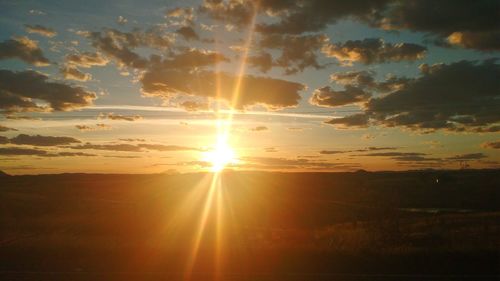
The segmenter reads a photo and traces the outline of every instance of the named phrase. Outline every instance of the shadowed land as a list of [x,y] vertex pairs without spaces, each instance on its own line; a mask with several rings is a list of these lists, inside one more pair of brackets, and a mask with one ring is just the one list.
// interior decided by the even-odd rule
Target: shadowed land
[[408,172],[304,173],[227,172],[220,174],[220,185],[212,192],[213,202],[207,203],[213,174],[154,175],[112,175],[74,174],[23,176],[0,176],[0,278],[6,280],[186,280],[186,265],[191,260],[189,280],[483,280],[497,280],[499,272],[500,207],[499,203],[500,174],[498,170],[429,171]]

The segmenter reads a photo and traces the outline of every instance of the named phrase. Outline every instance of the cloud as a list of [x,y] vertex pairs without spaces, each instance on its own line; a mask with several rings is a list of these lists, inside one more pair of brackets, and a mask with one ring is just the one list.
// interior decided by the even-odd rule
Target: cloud
[[500,65],[494,60],[486,60],[480,63],[475,61],[461,61],[449,64],[421,65],[422,76],[409,81],[405,87],[382,97],[371,99],[367,104],[367,113],[375,119],[377,123],[390,127],[401,126],[413,129],[434,130],[439,129],[458,130],[474,130],[500,122],[498,111],[500,107],[500,81],[496,78],[500,76]]
[[485,148],[496,149],[500,149],[500,141],[493,141],[491,142],[486,142],[482,144],[481,143],[481,147]]
[[107,115],[102,113],[97,117],[100,119],[106,119],[116,120],[131,121],[135,121],[143,119],[143,117],[139,115],[128,116],[117,114],[115,114],[111,112],[112,113],[108,113]]
[[435,164],[442,163],[444,160],[440,158],[428,157],[426,153],[414,152],[376,152],[374,153],[369,153],[357,155],[356,156],[379,157],[388,157],[393,160],[405,163],[406,162],[419,163],[423,162],[430,165]]
[[[270,15],[271,20],[263,20],[255,29],[262,34],[300,34],[320,31],[342,19],[348,19],[360,21],[369,25],[387,30],[407,30],[423,32],[441,42],[448,41],[448,45],[452,44],[468,48],[484,51],[500,50],[500,33],[498,29],[498,11],[500,7],[499,1],[493,0],[479,0],[474,2],[449,0],[441,1],[437,4],[431,1],[413,0],[404,1],[396,0],[365,0],[353,1],[331,0],[288,1],[276,0],[261,0],[259,4],[259,13]],[[249,25],[256,11],[255,1],[249,0],[231,0],[227,1],[211,0],[205,0],[203,5],[198,9],[203,13],[220,22],[241,28]]]
[[192,111],[207,110],[209,109],[209,105],[207,102],[189,101],[185,101],[181,103],[180,102],[179,106],[187,111],[194,112]]
[[482,153],[468,153],[470,154],[466,154],[456,155],[452,157],[448,157],[447,159],[452,160],[464,160],[462,161],[469,160],[476,160],[486,158],[488,157]]
[[495,0],[480,0],[471,2],[450,0],[440,1],[439,4],[430,6],[430,1],[409,0],[411,1],[394,1],[382,15],[371,19],[372,25],[387,29],[398,30],[406,29],[414,31],[425,32],[442,40],[448,40],[449,43],[459,45],[468,48],[485,51],[500,50],[500,33],[498,29],[498,11],[500,8],[500,3]]
[[128,152],[139,152],[143,150],[139,147],[135,145],[129,144],[96,144],[86,143],[82,145],[71,146],[68,148],[82,150],[84,149],[101,150],[113,151]]
[[260,131],[268,131],[269,129],[268,127],[264,126],[258,126],[251,128],[248,130],[257,132]]
[[18,131],[17,129],[11,128],[6,126],[0,125],[0,132],[13,131]]
[[121,25],[125,25],[128,21],[128,19],[120,15],[117,19],[117,23]]
[[491,31],[475,32],[466,31],[456,32],[451,33],[447,38],[448,42],[453,45],[457,45],[469,49],[475,49],[483,51],[496,51],[500,50],[500,31],[498,30]]
[[339,118],[334,118],[324,122],[324,123],[338,127],[343,128],[353,127],[362,128],[367,127],[369,123],[369,116],[363,113],[359,113],[361,114],[354,114]]
[[334,24],[337,20],[347,18],[363,18],[372,13],[383,8],[390,1],[382,0],[371,1],[367,0],[352,1],[332,0],[289,1],[285,1],[267,0],[260,4],[270,9],[279,16],[277,22],[259,24],[256,29],[263,33],[296,34],[300,34],[306,32],[313,32],[323,30],[329,24]]
[[356,103],[365,102],[370,98],[371,94],[366,92],[359,88],[353,86],[347,85],[344,90],[337,91],[328,86],[315,90],[309,100],[311,104],[323,107],[333,107],[347,105]]
[[144,152],[145,150],[162,151],[200,151],[200,149],[192,147],[173,145],[151,144],[146,143],[134,144],[123,143],[117,144],[93,144],[88,142],[82,145],[77,145],[71,146],[68,148],[82,150],[86,149],[99,150],[115,151],[126,152]]
[[162,60],[158,56],[153,56],[150,66],[150,69],[192,69],[201,68],[214,65],[220,63],[230,61],[227,57],[222,54],[218,52],[209,51],[198,49],[187,49],[175,54],[173,54],[166,58]]
[[26,37],[14,37],[14,38],[1,42],[0,43],[0,60],[7,59],[17,58],[36,66],[46,66],[50,64],[49,60],[45,57],[42,51],[38,46],[37,41],[32,40]]
[[112,128],[112,127],[106,124],[103,124],[99,123],[94,126],[82,125],[75,125],[75,127],[79,130],[83,132],[88,131],[106,130],[108,130]]
[[84,52],[82,53],[73,54],[66,56],[65,60],[67,64],[70,64],[75,66],[79,66],[85,68],[89,68],[95,66],[105,66],[110,61],[99,53]]
[[80,143],[81,141],[72,137],[47,136],[37,135],[33,135],[19,134],[19,135],[9,140],[9,143],[19,145],[47,146],[55,146],[66,145],[76,143]]
[[193,15],[194,9],[190,7],[185,8],[181,7],[176,7],[178,8],[171,9],[167,11],[166,10],[165,16],[167,17],[182,18],[186,18],[192,20],[194,17],[194,13]]
[[30,156],[53,157],[75,157],[83,156],[87,157],[96,156],[98,155],[79,152],[60,152],[52,153],[44,150],[33,148],[11,147],[0,147],[0,155],[5,156]]
[[[106,33],[96,32],[92,32],[89,36],[92,41],[92,45],[99,50],[110,57],[116,60],[117,63],[121,66],[126,66],[141,69],[147,67],[147,60],[131,50],[128,46],[135,42],[135,38],[130,33],[123,36],[125,37],[120,37],[115,34],[119,32],[110,31]],[[121,31],[118,35],[122,35]],[[130,38],[126,36],[126,35],[130,35]]]
[[405,61],[412,61],[422,59],[425,55],[427,48],[418,44],[408,43],[399,43],[395,44],[383,42],[385,40],[374,38],[370,38],[362,40],[350,40],[343,43],[325,45],[322,51],[328,57],[334,57],[343,64],[350,64],[354,62],[360,62],[364,64],[368,64]]
[[333,73],[330,77],[331,81],[332,81],[339,85],[355,87],[365,90],[369,90],[383,93],[390,92],[404,88],[411,80],[410,78],[402,77],[397,77],[393,75],[388,75],[384,81],[376,81],[374,77],[376,73],[373,71],[350,71],[346,72],[339,72]]
[[[333,154],[337,154],[355,152],[363,152],[372,151],[391,150],[395,150],[399,148],[397,147],[367,147],[367,148],[351,150],[346,150],[342,151],[338,150],[322,150],[318,153],[328,155]],[[401,154],[397,152],[394,154],[399,155]],[[390,154],[393,154],[391,151]],[[371,154],[368,155],[372,156]]]
[[242,157],[243,163],[240,164],[241,167],[248,169],[267,169],[265,170],[273,169],[277,170],[282,169],[312,169],[316,170],[320,169],[329,170],[333,169],[340,170],[349,170],[356,169],[360,167],[360,165],[356,163],[340,163],[328,162],[320,160],[314,160],[303,158],[289,158],[267,157]]
[[34,33],[47,37],[53,37],[57,35],[57,31],[56,33],[53,29],[49,28],[39,25],[25,25],[27,33]]
[[[200,97],[221,99],[230,102],[235,102],[230,106],[240,109],[256,105],[261,105],[274,110],[290,107],[296,107],[300,98],[299,91],[305,89],[305,86],[301,84],[278,79],[248,75],[241,77],[237,77],[221,72],[200,71],[196,72],[179,69],[175,70],[169,68],[162,67],[151,69],[144,74],[139,81],[142,83],[142,91],[145,96],[158,97],[168,100],[179,95],[195,96]],[[239,84],[238,99],[234,97],[234,89]]]
[[138,69],[142,69],[148,67],[148,60],[142,57],[137,53],[132,50],[138,47],[144,47],[164,50],[170,47],[175,40],[173,35],[155,28],[145,31],[137,30],[133,32],[123,32],[113,29],[108,29],[101,32],[89,32],[85,34],[91,41],[93,46],[103,53],[117,62],[120,67],[125,66]]
[[38,156],[47,154],[47,152],[43,150],[29,148],[11,147],[0,147],[0,155],[8,156],[27,155],[34,155]]
[[263,149],[265,150],[264,151],[268,153],[273,153],[279,151],[274,147],[267,147]]
[[[67,111],[91,105],[96,96],[94,92],[88,91],[81,87],[74,86],[58,82],[51,82],[45,74],[33,71],[14,72],[7,70],[0,70],[0,108],[8,112],[31,111]],[[33,101],[38,99],[42,104]]]
[[56,154],[50,154],[45,156],[54,157],[71,157],[80,156],[84,156],[89,157],[96,156],[98,155],[86,153],[80,152],[60,152]]
[[183,26],[176,30],[176,33],[180,35],[186,40],[190,41],[191,40],[198,40],[200,39],[198,35],[194,29],[190,26]]
[[29,10],[29,14],[32,15],[45,15],[47,14],[43,11],[34,9],[30,9],[32,10]]
[[62,74],[64,78],[70,80],[74,80],[84,82],[88,81],[92,79],[92,75],[88,73],[84,73],[79,70],[75,67],[71,66],[65,66],[60,69],[60,73]]
[[248,56],[246,61],[248,65],[259,69],[261,72],[266,73],[274,66],[272,55],[266,52],[260,52],[259,54],[255,55]]
[[127,138],[123,139],[119,139],[120,141],[133,142],[144,142],[145,140],[146,139],[134,138]]
[[230,25],[236,26],[241,28],[251,23],[253,17],[257,11],[255,4],[251,1],[237,1],[233,0],[227,1],[209,0],[205,0],[199,8],[200,12],[207,15],[212,18]]
[[192,147],[173,145],[172,145],[152,144],[138,144],[137,146],[141,148],[144,148],[148,150],[165,151],[200,151],[200,149]]
[[316,69],[320,69],[324,67],[318,63],[316,53],[328,40],[328,36],[320,34],[296,36],[298,35],[280,35],[274,34],[265,36],[259,41],[258,46],[265,49],[273,49],[281,51],[280,56],[275,60],[274,65],[282,68],[285,70],[285,74],[294,74],[298,72],[302,72],[305,68],[312,67]]
[[319,152],[320,154],[329,155],[336,154],[345,153],[346,151],[330,150],[322,150]]

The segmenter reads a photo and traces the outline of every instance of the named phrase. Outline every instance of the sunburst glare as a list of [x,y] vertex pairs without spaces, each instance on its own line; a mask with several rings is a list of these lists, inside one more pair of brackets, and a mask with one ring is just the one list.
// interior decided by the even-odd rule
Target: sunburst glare
[[220,172],[229,165],[234,164],[237,162],[236,154],[227,141],[227,137],[222,136],[218,136],[217,141],[214,147],[210,150],[203,153],[203,158],[202,160],[211,164],[211,171],[216,172]]

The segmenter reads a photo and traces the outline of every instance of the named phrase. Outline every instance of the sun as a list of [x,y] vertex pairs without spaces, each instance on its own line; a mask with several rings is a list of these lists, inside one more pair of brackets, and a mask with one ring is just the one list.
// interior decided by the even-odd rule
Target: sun
[[237,161],[236,155],[231,147],[223,137],[218,137],[215,147],[211,150],[207,151],[203,153],[203,161],[207,162],[211,164],[211,171],[216,172],[220,172],[228,165],[236,163]]

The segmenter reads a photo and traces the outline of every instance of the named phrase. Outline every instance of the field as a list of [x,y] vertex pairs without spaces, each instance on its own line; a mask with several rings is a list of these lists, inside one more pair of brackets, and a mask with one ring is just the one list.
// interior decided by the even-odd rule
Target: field
[[213,174],[126,175],[69,174],[26,176],[0,176],[0,280],[319,280],[498,280],[500,265],[499,251],[500,239],[500,170],[432,171],[434,170],[402,172],[308,173],[225,172],[218,177],[218,187],[212,190]]

